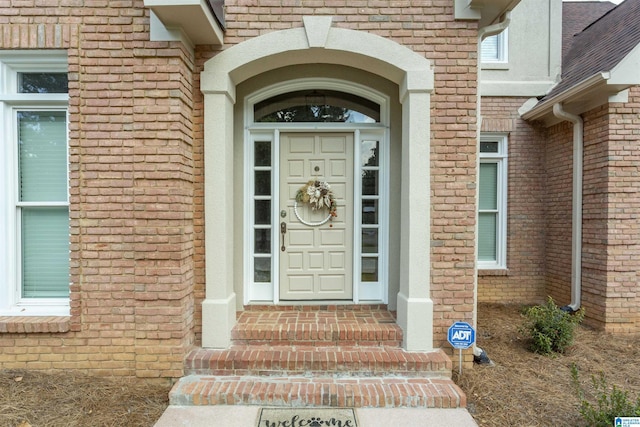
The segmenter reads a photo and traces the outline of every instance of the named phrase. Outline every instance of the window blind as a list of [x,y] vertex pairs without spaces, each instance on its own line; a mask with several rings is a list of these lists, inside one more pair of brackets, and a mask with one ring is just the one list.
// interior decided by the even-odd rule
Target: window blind
[[480,163],[480,173],[479,206],[480,210],[497,210],[498,165],[497,163]]
[[496,261],[497,257],[497,213],[488,213],[479,213],[478,236],[478,261]]
[[67,207],[21,208],[22,230],[22,297],[27,298],[67,298],[69,294],[69,216]]
[[18,115],[19,197],[21,202],[67,202],[66,111],[20,111]]
[[67,206],[46,206],[52,202],[67,202],[67,132],[65,111],[21,111],[17,113],[18,127],[18,189],[20,202],[35,202],[43,206],[19,206],[21,224],[21,254],[22,298],[67,298],[69,294],[69,215]]
[[481,59],[484,61],[496,61],[500,59],[499,52],[499,44],[498,35],[494,35],[486,38],[482,41],[481,46]]

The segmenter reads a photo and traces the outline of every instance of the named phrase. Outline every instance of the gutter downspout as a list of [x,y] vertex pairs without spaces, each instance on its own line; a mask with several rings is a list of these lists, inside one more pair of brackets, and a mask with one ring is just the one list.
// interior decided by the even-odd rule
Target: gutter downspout
[[571,285],[571,303],[567,306],[563,307],[563,310],[573,312],[577,311],[581,305],[581,267],[582,245],[582,204],[583,196],[582,192],[583,182],[583,146],[584,142],[583,131],[583,121],[581,117],[564,111],[562,103],[557,103],[553,105],[553,112],[556,117],[569,122],[573,123],[573,192],[572,203],[573,207],[572,212],[572,256]]
[[[481,45],[483,40],[488,37],[498,34],[506,29],[510,23],[511,17],[511,11],[507,11],[503,16],[501,21],[493,25],[480,28],[478,32],[477,59],[478,57],[477,86],[478,90],[476,111],[477,117],[477,137],[476,139],[479,143],[482,125],[481,104],[481,95],[480,91],[481,85]],[[478,269],[476,260],[474,279],[474,298],[473,321],[473,326],[477,329],[478,295]],[[474,343],[473,349],[474,361],[480,364],[494,364],[483,350]],[[476,165],[476,170],[479,171],[480,165],[479,155],[477,156]],[[479,200],[479,184],[476,187],[476,200]],[[476,219],[475,234],[478,237],[478,222]],[[475,258],[477,261],[477,245],[475,245]]]

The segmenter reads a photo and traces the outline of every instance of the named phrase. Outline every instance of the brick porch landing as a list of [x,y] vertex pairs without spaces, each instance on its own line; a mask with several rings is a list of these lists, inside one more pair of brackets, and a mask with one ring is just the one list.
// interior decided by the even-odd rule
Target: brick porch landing
[[170,405],[260,405],[294,407],[324,406],[335,407],[387,407],[457,408],[466,406],[465,394],[451,381],[451,361],[441,350],[425,353],[404,351],[401,347],[402,331],[396,324],[394,315],[383,306],[316,306],[292,307],[251,306],[239,314],[237,323],[232,332],[233,344],[225,350],[194,349],[187,357],[185,363],[185,376],[176,383],[170,394]]

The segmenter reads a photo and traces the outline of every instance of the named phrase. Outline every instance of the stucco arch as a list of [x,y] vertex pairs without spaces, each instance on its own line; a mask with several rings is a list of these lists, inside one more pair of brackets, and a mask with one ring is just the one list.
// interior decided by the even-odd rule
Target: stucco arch
[[322,63],[344,65],[374,73],[398,85],[402,112],[402,189],[400,290],[398,294],[398,323],[403,329],[406,350],[432,351],[433,305],[430,296],[430,236],[429,232],[430,216],[430,169],[429,154],[430,94],[433,88],[433,73],[429,60],[407,48],[392,41],[369,33],[332,27],[332,17],[304,17],[304,27],[269,33],[231,47],[206,62],[201,77],[201,87],[205,102],[204,124],[205,154],[205,217],[206,291],[203,303],[203,347],[224,348],[230,344],[230,333],[236,319],[236,297],[234,290],[233,230],[235,221],[243,217],[233,212],[233,121],[236,85],[252,77],[271,70],[290,65]]
[[390,40],[369,33],[332,27],[332,17],[303,17],[304,27],[269,33],[234,46],[228,49],[206,62],[201,80],[201,89],[204,94],[226,92],[234,98],[236,85],[252,77],[269,70],[290,65],[317,63],[344,65],[374,73],[399,85],[401,92],[400,97],[401,101],[407,90],[431,92],[433,88],[433,74],[430,61],[406,47]]

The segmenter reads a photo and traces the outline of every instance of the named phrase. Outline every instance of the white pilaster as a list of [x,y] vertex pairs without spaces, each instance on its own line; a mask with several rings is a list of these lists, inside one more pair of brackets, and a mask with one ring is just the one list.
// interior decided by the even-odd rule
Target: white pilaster
[[201,80],[212,83],[203,85],[202,89],[205,94],[204,164],[205,174],[205,228],[206,274],[206,288],[205,299],[202,304],[203,331],[202,336],[202,346],[206,348],[225,348],[230,345],[231,331],[236,321],[236,295],[233,288],[234,280],[233,254],[234,240],[233,231],[234,227],[233,194],[233,110],[235,99],[235,94],[228,76],[207,76],[205,71]]
[[401,238],[400,289],[398,296],[398,323],[404,334],[404,349],[411,351],[433,351],[433,303],[430,296],[430,127],[430,95],[428,86],[419,81],[405,80],[401,93],[403,129],[402,143]]

